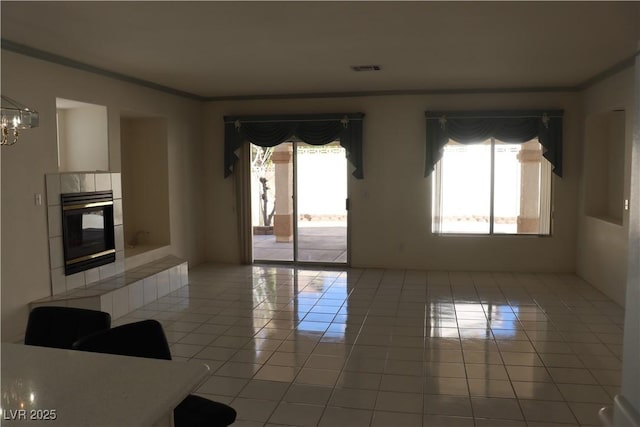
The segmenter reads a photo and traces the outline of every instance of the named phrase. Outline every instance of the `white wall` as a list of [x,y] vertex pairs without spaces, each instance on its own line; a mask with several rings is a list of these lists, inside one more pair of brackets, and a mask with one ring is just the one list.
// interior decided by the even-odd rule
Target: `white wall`
[[40,127],[22,132],[20,143],[10,147],[2,147],[1,182],[2,257],[1,262],[1,340],[8,341],[19,339],[25,329],[29,302],[51,294],[47,230],[46,202],[40,206],[34,205],[34,193],[45,194],[45,173],[57,172],[56,119],[56,97],[107,106],[108,112],[109,160],[111,172],[120,172],[120,122],[121,110],[138,111],[147,115],[167,117],[168,123],[168,164],[172,253],[186,259],[193,265],[203,260],[202,230],[203,226],[202,183],[202,104],[194,101],[9,52],[2,50],[2,93],[40,111]]
[[[206,236],[208,257],[215,261],[240,262],[233,176],[223,180],[223,115],[296,113],[364,112],[364,180],[349,178],[352,266],[358,266],[469,270],[548,271],[575,272],[576,213],[577,195],[580,161],[581,110],[577,94],[523,93],[523,94],[408,96],[212,102],[207,104],[205,115],[206,201],[207,223]],[[425,129],[424,110],[455,109],[504,109],[552,108],[565,110],[564,129],[564,179],[553,178],[555,208],[553,236],[544,238],[527,236],[466,237],[436,236],[430,234],[430,180],[424,177]]]
[[[580,191],[581,195],[578,207],[578,222],[579,226],[576,273],[595,286],[619,304],[624,306],[627,272],[627,247],[629,228],[629,220],[628,211],[622,212],[622,223],[612,222],[597,216],[586,215],[585,195],[592,190],[587,186],[590,171],[587,166],[581,173],[583,177]],[[588,89],[583,93],[584,123],[585,129],[589,118],[618,109],[625,109],[625,136],[624,159],[624,183],[622,191],[624,200],[630,198],[629,182],[630,182],[632,132],[634,120],[633,68],[629,68],[607,79]],[[584,139],[590,138],[585,130]]]
[[[629,181],[632,196],[631,201],[631,209],[629,217],[629,248],[624,331],[622,386],[621,394],[631,407],[625,414],[617,405],[615,415],[615,426],[640,426],[640,55],[636,55],[635,70],[635,86],[629,90],[635,98],[633,106],[633,130],[631,148],[631,159],[632,168]],[[616,398],[616,404],[620,400]]]

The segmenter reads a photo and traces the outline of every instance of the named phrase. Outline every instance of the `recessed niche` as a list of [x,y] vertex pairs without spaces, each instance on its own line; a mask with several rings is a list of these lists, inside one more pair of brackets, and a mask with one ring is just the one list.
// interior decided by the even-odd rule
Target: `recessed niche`
[[107,108],[104,106],[58,98],[56,98],[56,109],[58,149],[58,172],[99,171],[109,171],[108,131]]
[[585,213],[589,216],[596,217],[606,221],[618,224],[622,224],[624,205],[624,170],[625,136],[625,110],[617,110],[592,115],[587,118],[586,126],[585,155]]
[[129,258],[170,244],[168,165],[168,119],[155,117],[123,116],[121,120],[121,143],[122,193],[124,228],[125,257]]

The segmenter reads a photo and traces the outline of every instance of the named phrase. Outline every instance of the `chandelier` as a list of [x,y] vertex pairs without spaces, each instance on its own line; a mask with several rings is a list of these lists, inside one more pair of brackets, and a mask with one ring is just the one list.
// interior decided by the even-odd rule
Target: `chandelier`
[[20,130],[37,127],[39,122],[38,112],[31,109],[4,95],[0,95],[1,99],[0,118],[0,122],[1,136],[0,145],[12,145],[16,143],[18,139]]

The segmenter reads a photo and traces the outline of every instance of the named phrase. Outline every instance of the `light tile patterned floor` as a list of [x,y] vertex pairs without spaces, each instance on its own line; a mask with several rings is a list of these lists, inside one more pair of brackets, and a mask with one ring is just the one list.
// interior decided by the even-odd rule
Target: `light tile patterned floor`
[[117,324],[148,318],[158,319],[164,325],[175,360],[197,360],[209,364],[213,374],[197,391],[204,396],[231,404],[239,412],[235,426],[404,426],[535,427],[599,425],[597,411],[610,404],[620,385],[623,310],[594,288],[574,275],[440,272],[370,269],[320,270],[288,267],[203,265],[190,270],[190,285],[118,320]]

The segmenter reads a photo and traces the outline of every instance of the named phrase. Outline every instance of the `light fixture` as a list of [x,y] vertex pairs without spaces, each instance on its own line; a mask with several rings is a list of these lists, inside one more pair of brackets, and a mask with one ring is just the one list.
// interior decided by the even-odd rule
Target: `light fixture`
[[39,117],[37,112],[4,95],[0,95],[1,99],[0,117],[1,137],[0,145],[12,145],[17,142],[19,135],[19,130],[37,127],[39,123]]

